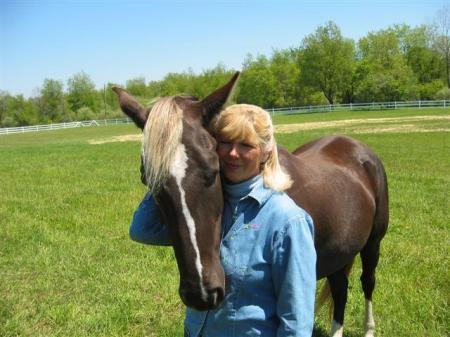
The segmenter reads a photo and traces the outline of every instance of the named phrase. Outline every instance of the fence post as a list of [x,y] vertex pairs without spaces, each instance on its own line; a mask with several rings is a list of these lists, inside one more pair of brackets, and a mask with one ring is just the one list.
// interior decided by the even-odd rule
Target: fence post
[[419,100],[419,110],[421,107],[421,100]]

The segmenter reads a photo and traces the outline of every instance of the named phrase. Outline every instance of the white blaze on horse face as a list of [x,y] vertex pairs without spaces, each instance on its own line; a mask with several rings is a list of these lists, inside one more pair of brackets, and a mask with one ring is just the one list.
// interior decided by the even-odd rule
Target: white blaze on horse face
[[375,324],[373,314],[372,302],[370,300],[366,299],[365,306],[365,329],[366,329],[365,333],[365,337],[374,337],[375,331]]
[[343,337],[343,326],[337,322],[333,320],[333,322],[331,332],[331,336],[334,337]]
[[191,243],[196,255],[195,258],[195,264],[197,271],[199,275],[200,283],[200,287],[203,299],[206,301],[207,295],[203,285],[202,271],[203,269],[201,262],[199,250],[196,237],[196,229],[194,220],[192,217],[186,202],[185,192],[182,186],[182,181],[185,176],[187,167],[187,163],[188,159],[186,153],[184,145],[180,144],[177,149],[175,155],[174,159],[170,168],[170,174],[175,178],[180,194],[180,200],[182,208],[183,215],[185,219],[187,225],[189,236]]

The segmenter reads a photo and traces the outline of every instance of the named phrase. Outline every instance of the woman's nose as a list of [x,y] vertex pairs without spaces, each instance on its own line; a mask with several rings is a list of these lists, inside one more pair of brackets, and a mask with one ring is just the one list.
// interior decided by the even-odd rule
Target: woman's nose
[[236,158],[239,157],[239,153],[238,151],[237,144],[233,144],[229,152],[229,156]]

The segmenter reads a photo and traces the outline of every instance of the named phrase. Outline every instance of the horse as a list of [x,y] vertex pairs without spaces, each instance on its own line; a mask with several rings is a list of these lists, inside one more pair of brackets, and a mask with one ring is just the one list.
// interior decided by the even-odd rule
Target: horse
[[[150,177],[149,187],[153,189],[155,200],[171,237],[180,276],[179,295],[184,304],[198,310],[210,310],[218,307],[223,299],[225,283],[224,273],[220,263],[220,233],[223,198],[215,140],[211,133],[210,124],[228,102],[239,76],[237,71],[230,81],[201,100],[190,96],[175,96],[163,98],[150,108],[145,108],[123,89],[114,86],[121,108],[143,132],[142,164],[145,177]],[[279,146],[279,159],[282,166],[290,175],[295,183],[286,192],[296,203],[310,214],[315,224],[315,246],[317,254],[316,279],[326,278],[329,285],[333,302],[333,320],[331,332],[332,337],[341,337],[343,333],[344,316],[348,287],[348,274],[355,257],[360,254],[362,265],[361,281],[366,303],[365,337],[374,336],[375,327],[372,305],[372,296],[375,285],[375,271],[379,260],[380,244],[387,230],[389,218],[387,178],[382,162],[365,144],[346,136],[326,136],[303,145],[291,153]]]

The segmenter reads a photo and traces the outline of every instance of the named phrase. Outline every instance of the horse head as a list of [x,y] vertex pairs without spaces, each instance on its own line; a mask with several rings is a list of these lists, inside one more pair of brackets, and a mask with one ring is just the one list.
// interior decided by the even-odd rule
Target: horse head
[[179,293],[182,300],[187,306],[200,310],[206,310],[216,308],[224,298],[225,288],[224,272],[221,266],[219,253],[223,199],[220,177],[218,157],[216,153],[216,141],[209,131],[210,122],[221,110],[229,98],[239,76],[237,72],[228,83],[201,100],[184,96],[165,97],[160,99],[150,108],[144,108],[129,94],[123,89],[116,87],[112,88],[118,95],[121,108],[143,132],[142,161],[142,172],[146,182],[151,189],[163,219],[169,230],[180,275]]

